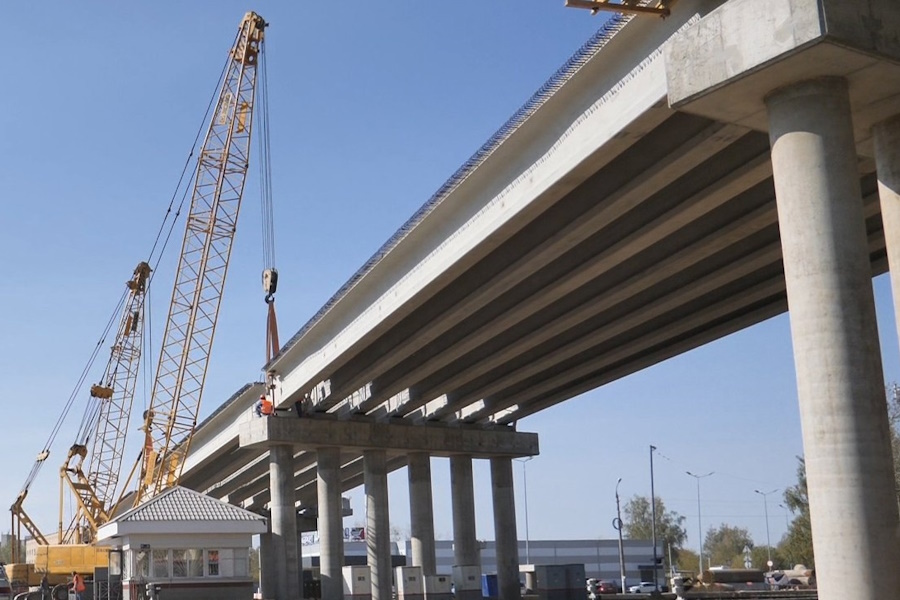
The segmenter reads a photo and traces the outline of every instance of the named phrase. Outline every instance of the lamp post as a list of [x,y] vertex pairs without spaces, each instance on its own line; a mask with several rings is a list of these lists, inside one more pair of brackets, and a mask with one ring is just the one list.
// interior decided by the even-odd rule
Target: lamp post
[[653,462],[653,453],[657,448],[650,444],[650,465],[651,487],[651,517],[652,521],[651,528],[652,532],[653,556],[653,581],[654,585],[658,590],[658,572],[656,519],[655,492],[654,485]]
[[754,492],[764,497],[764,507],[766,524],[767,544],[767,565],[770,571],[774,565],[771,559],[771,546],[769,532],[769,527],[767,505],[767,496],[777,491],[777,488],[767,492],[763,492],[759,490],[754,490]]
[[786,531],[790,531],[790,524],[789,520],[788,511],[789,510],[785,505],[781,504],[777,505],[782,508],[784,512]]
[[699,559],[699,574],[702,575],[703,571],[703,542],[704,542],[702,533],[701,512],[700,487],[700,479],[711,476],[715,472],[711,472],[701,475],[696,475],[686,470],[686,474],[696,479],[697,489],[698,526]]
[[524,505],[525,527],[526,538],[525,543],[526,564],[531,564],[530,557],[530,540],[529,529],[528,510],[527,487],[527,462],[533,459],[533,456],[529,456],[521,459],[515,459],[523,464],[523,493]]
[[613,523],[614,528],[618,531],[618,539],[619,561],[621,585],[621,590],[623,594],[626,590],[626,577],[624,557],[623,535],[622,530],[623,524],[621,519],[620,504],[620,500],[618,490],[619,485],[623,479],[619,477],[615,489],[615,493],[617,516]]

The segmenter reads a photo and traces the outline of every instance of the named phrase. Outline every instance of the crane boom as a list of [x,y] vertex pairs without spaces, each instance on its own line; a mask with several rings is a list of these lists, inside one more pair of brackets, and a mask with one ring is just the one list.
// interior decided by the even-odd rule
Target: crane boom
[[198,161],[189,213],[149,409],[144,422],[145,442],[135,504],[178,481],[196,423],[248,166],[257,76],[257,63],[263,49],[265,22],[257,13],[248,12],[242,20],[234,46],[230,52],[218,98]]
[[[107,521],[118,482],[140,361],[144,328],[144,305],[151,269],[147,262],[140,262],[127,283],[128,292],[122,308],[115,339],[104,374],[99,383],[90,387],[91,403],[77,440],[70,448],[60,474],[73,493],[77,503],[76,513],[66,534],[60,533],[60,542],[85,542],[91,539],[99,526]],[[88,443],[92,448],[88,454]],[[89,464],[84,468],[85,459]]]

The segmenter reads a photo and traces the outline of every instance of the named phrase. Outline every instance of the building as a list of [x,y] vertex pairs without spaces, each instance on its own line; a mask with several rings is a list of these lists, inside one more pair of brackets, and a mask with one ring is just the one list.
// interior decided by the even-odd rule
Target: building
[[225,600],[252,597],[254,586],[249,569],[249,552],[253,535],[267,531],[266,520],[259,515],[181,487],[173,487],[103,525],[98,531],[98,543],[122,551],[122,600],[134,600],[148,582],[159,585],[166,600],[186,600],[203,597]]
[[[539,540],[519,541],[519,556],[521,565],[549,565],[584,564],[586,577],[620,581],[618,540],[587,539],[583,540]],[[653,559],[652,542],[643,540],[624,540],[625,571],[628,582],[653,580]],[[452,575],[454,560],[453,542],[449,540],[437,540],[435,544],[436,554],[436,574]],[[345,565],[366,565],[366,543],[345,540],[344,549]],[[495,541],[482,541],[480,545],[481,569],[484,574],[497,573]],[[394,567],[401,559],[407,565],[411,564],[411,541],[391,543]],[[304,570],[318,567],[319,547],[317,543],[303,544],[302,557]],[[663,558],[662,548],[658,546],[657,557]],[[657,573],[662,578],[663,570],[661,565]]]

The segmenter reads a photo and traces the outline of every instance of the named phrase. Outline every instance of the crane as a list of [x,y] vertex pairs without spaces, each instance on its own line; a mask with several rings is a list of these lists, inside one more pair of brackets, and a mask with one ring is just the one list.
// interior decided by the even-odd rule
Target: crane
[[[91,387],[89,403],[78,434],[61,469],[59,544],[91,544],[98,528],[113,516],[122,504],[133,500],[135,505],[177,482],[195,427],[247,171],[257,89],[257,70],[263,56],[265,21],[257,14],[249,11],[242,19],[215,96],[215,102],[194,173],[190,207],[149,407],[143,414],[144,445],[125,488],[139,467],[140,475],[133,498],[123,494],[114,502],[134,394],[144,330],[143,309],[152,269],[147,261],[137,265],[120,305],[119,319],[111,319],[107,331],[118,321],[117,333],[103,377]],[[51,558],[54,548],[22,508],[32,481],[49,456],[49,448],[75,397],[75,391],[12,508],[13,533],[23,526],[39,544],[38,556],[62,574],[71,573],[72,566]],[[271,190],[269,181],[266,95],[263,88],[259,104],[263,125],[263,230],[269,247],[272,243]],[[274,297],[278,273],[268,261],[263,276],[271,331],[274,327]],[[62,504],[63,486],[75,494],[77,508],[70,524],[64,531]],[[79,389],[97,353],[96,349],[75,390]],[[268,260],[274,260],[274,249],[268,250]]]
[[134,506],[178,481],[196,423],[248,166],[259,59],[263,52],[265,21],[256,13],[248,12],[242,20],[235,43],[229,55],[218,98],[197,163],[190,209],[149,407],[144,416],[143,428],[145,439]]
[[[144,332],[144,302],[151,270],[149,263],[141,261],[135,269],[132,278],[127,282],[128,296],[123,309],[111,355],[101,382],[90,387],[91,404],[88,408],[75,444],[70,447],[65,463],[60,470],[62,481],[68,485],[77,501],[77,509],[71,525],[65,535],[60,531],[59,542],[83,543],[91,541],[98,527],[108,520],[118,481],[133,401]],[[89,456],[87,473],[83,468],[83,462]],[[87,446],[89,439],[92,443],[90,454]]]
[[[151,268],[147,262],[142,261],[136,267],[116,308],[69,401],[44,448],[39,454],[30,474],[12,506],[12,532],[20,539],[22,525],[40,545],[48,545],[48,540],[24,510],[23,504],[35,478],[50,455],[50,447],[106,337],[114,324],[118,323],[108,362],[100,382],[91,386],[90,396],[75,443],[70,448],[64,464],[60,469],[61,485],[67,484],[77,498],[77,510],[68,531],[64,533],[61,503],[58,540],[82,541],[81,537],[90,537],[97,527],[108,519],[108,511],[116,489],[133,400],[144,331],[143,310]],[[14,544],[12,560],[18,562],[18,544]],[[90,456],[86,469],[84,462]]]

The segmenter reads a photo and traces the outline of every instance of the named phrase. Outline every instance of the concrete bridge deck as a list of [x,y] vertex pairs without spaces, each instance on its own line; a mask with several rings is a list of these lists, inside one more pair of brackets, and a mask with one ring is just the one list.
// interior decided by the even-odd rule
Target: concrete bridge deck
[[[451,424],[507,425],[540,410],[787,310],[768,135],[762,132],[669,109],[662,45],[711,2],[683,2],[669,20],[616,18],[571,60],[518,114],[309,322],[290,340],[269,367],[279,375],[282,407],[304,398],[306,412]],[[237,395],[198,429],[183,481],[245,503],[252,498],[244,481],[254,473],[265,479],[268,471],[257,452],[238,450],[239,423],[248,418],[260,388]],[[864,195],[873,275],[887,269],[870,135],[860,133],[859,178]],[[259,466],[228,483],[220,476],[255,460]],[[359,470],[347,463],[347,485],[358,482]]]

